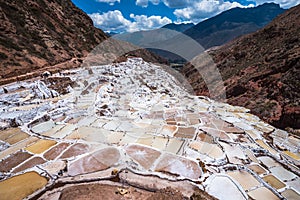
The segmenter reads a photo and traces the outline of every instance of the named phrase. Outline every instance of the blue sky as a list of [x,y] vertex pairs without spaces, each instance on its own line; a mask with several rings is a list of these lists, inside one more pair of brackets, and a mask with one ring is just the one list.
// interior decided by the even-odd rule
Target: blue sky
[[169,23],[187,23],[191,22],[195,24],[206,19],[216,15],[226,10],[236,7],[252,7],[268,2],[272,2],[280,4],[281,7],[285,8],[289,8],[300,3],[300,0],[72,0],[74,4],[80,8],[91,17],[96,27],[100,28],[106,32],[115,32],[119,33],[124,32],[133,32],[143,30],[149,30],[161,27]]

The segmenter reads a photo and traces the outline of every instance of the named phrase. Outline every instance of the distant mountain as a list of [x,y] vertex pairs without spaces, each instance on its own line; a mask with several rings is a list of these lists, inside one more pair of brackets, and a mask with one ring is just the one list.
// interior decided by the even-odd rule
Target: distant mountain
[[199,23],[191,28],[183,32],[197,41],[206,49],[211,47],[216,46],[222,45],[231,40],[238,37],[255,31],[263,27],[273,20],[277,16],[285,11],[278,4],[272,3],[265,3],[265,4],[252,8],[234,8],[226,11],[216,16]]
[[183,23],[179,24],[171,23],[169,24],[168,24],[162,27],[163,28],[164,28],[177,31],[179,32],[183,32],[194,26],[194,24],[192,23]]
[[[279,16],[272,22],[264,28],[252,34],[247,35],[218,48],[209,50],[209,52],[216,64],[223,78],[226,89],[227,99],[229,103],[250,108],[251,112],[261,117],[266,121],[280,128],[292,127],[300,129],[300,28],[300,4]],[[204,63],[197,67],[198,70],[189,65],[184,67],[183,72],[195,90],[200,95],[210,95],[204,81],[199,73],[204,73],[208,66]]]
[[161,41],[165,41],[173,38],[179,34],[179,33],[183,32],[194,25],[194,24],[190,23],[186,24],[177,24],[171,23],[157,29],[145,31],[139,31],[131,33],[114,34],[110,35],[117,39],[129,42],[135,45],[140,46],[144,46],[145,44],[158,43]]
[[[79,66],[83,58],[100,43],[109,38],[103,31],[94,27],[91,19],[83,11],[78,8],[69,0],[41,0],[37,1],[27,0],[14,0],[12,1],[0,0],[0,84],[28,78],[36,76],[37,72],[46,68],[54,71],[60,68],[67,68]],[[160,58],[144,50],[129,54],[136,55],[150,61],[156,61]],[[109,48],[119,49],[118,45],[112,44]]]

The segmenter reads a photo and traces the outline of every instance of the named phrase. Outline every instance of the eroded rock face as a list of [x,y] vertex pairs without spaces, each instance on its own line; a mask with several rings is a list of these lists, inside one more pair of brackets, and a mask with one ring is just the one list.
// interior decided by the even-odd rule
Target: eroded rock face
[[[300,48],[299,44],[300,32],[299,28],[300,24],[300,6],[296,6],[278,17],[263,29],[255,33],[245,36],[225,45],[209,51],[209,55],[211,55],[223,78],[226,89],[227,100],[230,104],[242,106],[251,109],[251,112],[260,117],[265,121],[279,128],[283,128],[290,127],[300,129],[300,112],[299,108],[300,96],[299,84],[300,68]],[[198,95],[209,95],[206,85],[199,73],[205,74],[205,68],[200,63],[197,70],[190,66],[185,66],[183,72],[189,80]]]

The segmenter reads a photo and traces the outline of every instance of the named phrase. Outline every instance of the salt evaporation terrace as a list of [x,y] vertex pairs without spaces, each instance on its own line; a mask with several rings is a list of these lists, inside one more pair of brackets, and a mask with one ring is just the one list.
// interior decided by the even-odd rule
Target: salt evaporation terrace
[[169,187],[179,191],[186,197],[190,197],[197,188],[204,190],[214,197],[221,199],[300,199],[300,181],[299,177],[300,155],[300,142],[298,138],[265,123],[244,108],[216,102],[207,98],[189,95],[176,80],[160,67],[137,58],[130,58],[127,62],[116,64],[77,69],[63,72],[54,76],[70,77],[76,84],[72,87],[63,88],[69,93],[62,95],[55,91],[41,78],[2,86],[0,90],[0,174],[0,199],[62,199],[67,198],[66,191],[80,195],[84,195],[76,192],[80,185],[103,184],[118,187],[118,194],[106,192],[107,197],[118,195],[124,199],[130,199],[132,194],[138,192],[142,200],[148,196],[142,190],[152,191]]

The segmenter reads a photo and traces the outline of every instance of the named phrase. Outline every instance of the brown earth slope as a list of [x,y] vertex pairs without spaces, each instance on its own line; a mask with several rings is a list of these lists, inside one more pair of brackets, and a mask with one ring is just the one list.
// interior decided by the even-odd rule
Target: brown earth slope
[[[108,38],[104,32],[94,27],[91,19],[83,11],[78,8],[69,0],[11,0],[13,1],[0,0],[0,84],[26,79],[40,74],[41,70],[57,71],[58,69],[75,67],[80,65],[82,59],[78,59],[87,55],[96,46]],[[141,57],[148,61],[160,61],[160,58],[144,50],[140,50],[130,54]],[[109,47],[113,51],[120,48],[118,44],[111,44],[110,41]],[[104,54],[110,51],[105,48]]]
[[65,62],[74,58],[82,57],[87,54],[90,50],[107,37],[102,31],[93,27],[93,22],[84,12],[79,9],[69,0],[42,0],[38,1],[30,0],[16,0],[10,1],[0,0],[0,17],[1,21],[0,28],[0,51],[1,65],[0,72],[2,77],[11,77],[29,72],[43,67]]
[[[263,29],[252,34],[247,35],[209,52],[221,73],[226,89],[227,99],[229,103],[246,107],[266,121],[280,128],[292,127],[293,128],[300,128],[300,29],[300,4],[279,16]],[[205,83],[197,71],[188,65],[182,71],[188,78],[198,95],[208,94]]]

